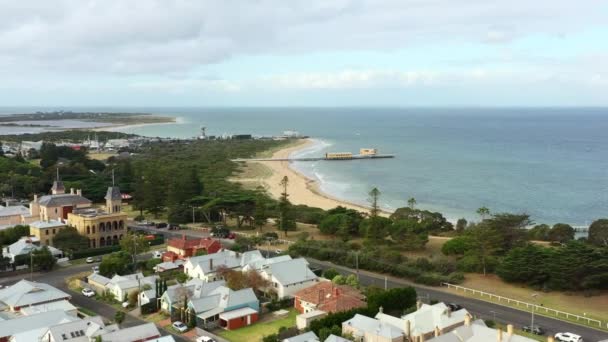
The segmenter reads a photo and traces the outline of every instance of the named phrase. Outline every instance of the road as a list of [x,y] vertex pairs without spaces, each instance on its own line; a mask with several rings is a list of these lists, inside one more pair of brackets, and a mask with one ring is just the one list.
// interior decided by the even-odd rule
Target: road
[[[390,288],[408,286],[413,286],[421,299],[425,301],[434,300],[450,303],[459,303],[478,318],[491,319],[504,324],[512,324],[518,328],[531,324],[531,313],[524,311],[476,299],[445,292],[432,287],[423,286],[389,276],[385,285]],[[608,333],[591,328],[535,314],[534,324],[543,327],[548,335],[566,331],[581,335],[585,341],[593,342],[608,339]],[[205,237],[209,235],[205,232],[189,230],[171,231],[149,227],[135,226],[131,229],[140,229],[150,232],[161,233],[168,237],[180,237],[184,235],[191,237]],[[373,285],[384,287],[386,278],[382,275],[366,271],[359,271],[361,285]],[[356,270],[326,262],[307,258],[311,266],[323,269],[334,268],[343,274],[356,274]],[[222,238],[222,245],[230,245],[234,241]]]
[[[85,297],[80,293],[70,290],[67,285],[65,280],[81,272],[91,271],[91,267],[99,263],[92,264],[87,264],[70,266],[62,268],[58,268],[52,272],[44,273],[39,272],[33,273],[32,278],[33,281],[46,283],[58,288],[72,296],[70,302],[76,306],[84,308],[93,311],[109,320],[113,319],[117,309],[109,305],[93,299]],[[120,324],[121,328],[125,328],[144,324],[148,322],[127,313],[123,322]],[[14,284],[22,279],[30,280],[30,274],[10,277],[0,279],[0,284],[5,286]],[[189,340],[163,329],[159,329],[163,336],[172,335],[177,342],[188,342]],[[143,259],[152,257],[150,253],[141,256]]]

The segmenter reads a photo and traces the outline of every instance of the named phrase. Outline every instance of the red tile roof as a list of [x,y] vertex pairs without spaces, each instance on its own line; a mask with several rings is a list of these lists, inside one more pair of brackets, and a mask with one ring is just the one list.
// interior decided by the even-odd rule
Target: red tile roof
[[336,285],[328,281],[323,281],[313,286],[306,288],[295,293],[296,300],[300,300],[304,302],[315,304],[317,309],[327,312],[331,312],[346,311],[352,309],[366,306],[365,296],[355,288],[344,285]]
[[219,241],[209,238],[192,239],[188,240],[183,237],[181,238],[171,239],[168,241],[168,245],[175,248],[183,250],[195,248],[202,248],[207,249],[215,244],[217,244],[219,248],[220,244]]

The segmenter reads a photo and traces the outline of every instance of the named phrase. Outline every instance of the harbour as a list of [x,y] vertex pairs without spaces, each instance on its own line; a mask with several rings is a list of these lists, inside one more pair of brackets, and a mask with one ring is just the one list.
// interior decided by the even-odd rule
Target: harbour
[[377,149],[365,148],[361,148],[358,155],[350,152],[341,152],[327,153],[322,157],[298,157],[276,158],[246,158],[232,159],[233,162],[251,162],[274,161],[280,162],[305,161],[340,161],[353,160],[376,159],[380,159],[395,158],[395,155],[391,154],[378,154]]

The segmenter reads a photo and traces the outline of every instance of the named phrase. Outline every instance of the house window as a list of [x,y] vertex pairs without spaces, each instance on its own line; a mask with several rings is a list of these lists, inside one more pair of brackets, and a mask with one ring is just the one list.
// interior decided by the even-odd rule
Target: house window
[[45,235],[49,235],[49,230],[45,230]]
[[58,209],[56,207],[55,209],[55,214],[59,213],[58,212]]
[[56,229],[52,229],[52,233],[55,234],[56,233]]

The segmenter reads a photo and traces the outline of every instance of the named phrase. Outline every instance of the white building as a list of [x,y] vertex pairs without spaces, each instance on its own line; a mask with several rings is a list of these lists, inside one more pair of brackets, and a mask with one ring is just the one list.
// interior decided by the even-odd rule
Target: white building
[[[40,246],[40,241],[37,237],[33,236],[25,236],[27,237],[22,237],[17,241],[6,248],[3,254],[11,260],[11,264],[15,262],[15,258],[20,255],[26,255],[32,252],[43,248],[43,246]],[[46,246],[54,257],[60,258],[63,256],[63,252],[58,249],[51,246]]]
[[260,275],[271,283],[271,288],[276,292],[279,299],[292,297],[295,292],[313,285],[319,281],[318,277],[312,272],[308,266],[308,262],[303,258],[298,258],[269,264],[262,267],[260,271]]
[[156,279],[161,279],[155,275],[146,277],[141,273],[135,273],[137,274],[123,275],[116,275],[109,280],[111,281],[106,284],[106,289],[114,296],[116,300],[121,302],[125,300],[129,293],[142,289],[147,285],[154,288]]

